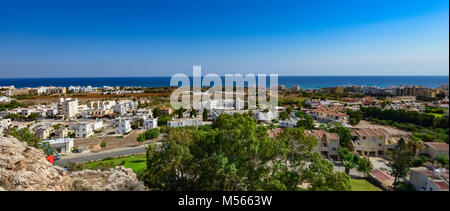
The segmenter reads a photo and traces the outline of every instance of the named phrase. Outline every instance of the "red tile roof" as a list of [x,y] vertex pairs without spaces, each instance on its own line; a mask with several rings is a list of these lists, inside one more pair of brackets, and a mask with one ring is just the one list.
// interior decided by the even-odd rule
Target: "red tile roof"
[[449,151],[449,145],[447,143],[435,142],[429,142],[425,143],[425,144],[430,146],[438,151],[447,152]]
[[441,181],[433,181],[436,185],[440,187],[441,190],[449,190],[449,184],[445,183],[447,182]]
[[352,129],[351,130],[351,135],[354,136],[366,136],[370,137],[379,136],[384,136],[389,135],[389,132],[383,128],[371,129],[373,128],[354,128]]
[[332,133],[326,132],[322,130],[313,130],[309,131],[305,131],[306,134],[310,136],[313,136],[320,140],[321,139],[324,137],[325,137],[330,140],[339,140],[339,136],[335,133]]
[[268,131],[268,136],[271,138],[273,138],[277,136],[282,132],[282,129],[280,128],[276,128]]
[[375,178],[381,181],[393,180],[396,179],[387,173],[383,171],[376,169],[378,170],[373,170],[371,173]]

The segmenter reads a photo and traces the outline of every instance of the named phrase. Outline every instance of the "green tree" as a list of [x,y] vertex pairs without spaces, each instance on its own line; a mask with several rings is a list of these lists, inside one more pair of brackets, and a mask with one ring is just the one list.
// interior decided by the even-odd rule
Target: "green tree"
[[340,145],[347,148],[347,149],[352,150],[353,148],[352,137],[349,129],[343,126],[341,123],[335,122],[336,123],[331,123],[328,128],[328,132],[337,133],[340,138]]
[[358,171],[365,174],[366,178],[367,177],[369,173],[373,170],[373,166],[369,158],[368,157],[364,158],[358,157],[357,167],[357,171]]
[[167,125],[167,122],[172,118],[171,115],[165,114],[167,115],[160,116],[158,119],[158,125],[161,126]]
[[154,118],[157,118],[161,116],[160,108],[154,108],[152,112]]
[[140,142],[144,142],[144,141],[152,139],[157,138],[159,137],[160,133],[158,129],[159,128],[154,128],[150,129],[139,135],[138,134],[137,141]]
[[[302,128],[290,128],[285,130],[276,138],[268,138],[267,127],[257,125],[254,119],[247,115],[236,114],[232,115],[223,114],[219,116],[212,126],[198,129],[192,127],[174,128],[170,129],[161,146],[150,145],[147,151],[147,170],[143,173],[142,180],[152,190],[195,190],[200,191],[205,190],[212,191],[216,190],[229,191],[276,190],[350,190],[349,177],[345,174],[333,172],[333,164],[312,150],[317,143],[316,139],[305,135]],[[309,184],[308,188],[301,188],[301,184]]]
[[28,146],[30,146],[39,149],[43,149],[45,153],[48,153],[46,149],[47,148],[44,148],[40,139],[33,133],[27,128],[24,128],[19,130],[14,128],[10,131],[8,131],[8,134],[16,138],[20,141],[26,142]]
[[183,113],[187,110],[182,107],[181,107],[177,110],[176,111],[177,115],[179,119],[183,118]]
[[443,167],[448,166],[449,164],[449,157],[445,155],[440,155],[436,156],[435,160],[439,162],[442,166]]
[[297,123],[297,127],[302,128],[309,130],[313,129],[314,128],[314,124],[313,119],[310,115],[306,114],[303,114],[301,118]]
[[288,115],[289,116],[287,112],[285,111],[281,111],[283,112],[280,112],[279,116],[281,120],[285,120],[288,119]]
[[394,190],[398,188],[401,184],[401,183],[400,179],[404,179],[409,171],[411,158],[411,154],[409,150],[408,150],[405,142],[404,139],[400,139],[397,145],[393,151],[391,157],[391,161],[389,161],[388,165],[391,169],[390,174],[395,178],[393,186],[394,186]]
[[411,140],[409,142],[408,140],[407,146],[410,150],[413,155],[416,156],[419,151],[425,148],[425,146],[423,142],[420,138],[413,136]]
[[61,124],[55,124],[54,126],[53,124],[53,129],[56,130],[57,130],[61,128]]
[[205,107],[202,114],[203,121],[208,121],[209,117],[209,109],[208,111]]
[[194,118],[197,117],[197,110],[195,109],[191,109],[190,114],[191,119],[193,116]]
[[34,121],[38,119],[39,118],[39,114],[37,113],[31,113],[30,116],[29,114],[27,118],[30,120],[33,120]]
[[347,148],[340,147],[339,150],[339,157],[343,166],[344,166],[346,175],[349,175],[351,169],[355,168],[357,165],[357,159],[355,155],[350,152]]
[[356,125],[361,121],[363,117],[363,113],[359,110],[358,111],[354,111],[348,110],[347,113],[349,116],[349,123],[352,125]]
[[293,107],[291,106],[289,106],[286,110],[287,114],[289,114],[293,111]]
[[138,123],[139,127],[143,127],[144,125],[144,118],[143,120],[142,118],[138,120]]

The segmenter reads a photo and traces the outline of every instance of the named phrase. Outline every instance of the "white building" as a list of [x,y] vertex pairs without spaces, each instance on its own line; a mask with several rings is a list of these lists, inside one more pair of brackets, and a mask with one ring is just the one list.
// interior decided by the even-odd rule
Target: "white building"
[[156,128],[158,125],[157,126],[158,118],[150,118],[145,120],[144,121],[144,129],[148,130],[149,129]]
[[79,138],[86,138],[92,136],[94,133],[93,127],[94,129],[93,123],[85,122],[79,124],[76,130],[76,137]]
[[203,120],[200,118],[184,118],[180,119],[173,119],[167,122],[170,127],[180,127],[189,126],[193,126],[197,127],[198,126],[203,125]]
[[11,101],[11,98],[4,96],[0,96],[0,102],[6,102],[7,103]]
[[291,119],[287,119],[285,120],[280,120],[279,122],[279,126],[280,128],[284,128],[287,127],[292,128],[296,127],[297,121]]
[[[417,168],[412,168],[410,169],[410,173],[409,182],[414,185],[417,191],[449,191],[448,174],[448,172],[449,171],[436,169],[432,171],[424,167],[421,167]],[[443,174],[447,174],[447,176],[446,180],[443,175]],[[447,171],[445,172],[440,172],[442,171]]]
[[9,127],[11,124],[11,119],[0,119],[0,135],[1,137],[3,135],[3,131],[6,131]]
[[276,119],[278,118],[277,113],[278,112],[270,110],[266,112],[262,111],[257,111],[255,117],[257,121],[268,122],[273,121],[271,120]]
[[389,142],[390,135],[388,131],[383,128],[374,129],[370,128],[351,128],[351,134],[353,138],[353,143],[355,151],[360,155],[365,156],[376,156],[384,154],[386,151],[386,143],[390,143]]
[[119,119],[117,124],[115,128],[116,134],[126,134],[131,132],[132,130],[131,125],[129,120],[121,119]]
[[32,109],[22,109],[21,112],[22,115],[26,116],[30,115],[33,111]]
[[75,118],[78,113],[78,101],[77,99],[65,98],[60,98],[59,110],[58,112],[66,118]]
[[92,127],[93,125],[93,130],[96,131],[101,130],[103,127],[103,121],[101,120],[95,120],[97,121],[93,122]]
[[47,127],[41,126],[35,129],[35,135],[41,140],[47,139],[51,134],[53,130],[53,128],[51,127]]
[[49,108],[51,109],[47,109],[46,113],[47,111],[47,116],[52,117],[56,116],[58,113],[58,109],[54,108]]
[[97,88],[90,86],[83,87],[79,86],[70,86],[68,89],[73,92],[78,93],[85,93],[94,92],[98,89]]
[[50,143],[48,144],[57,152],[61,154],[65,154],[70,153],[74,145],[73,139],[71,138],[60,138],[62,139],[49,140],[44,142]]

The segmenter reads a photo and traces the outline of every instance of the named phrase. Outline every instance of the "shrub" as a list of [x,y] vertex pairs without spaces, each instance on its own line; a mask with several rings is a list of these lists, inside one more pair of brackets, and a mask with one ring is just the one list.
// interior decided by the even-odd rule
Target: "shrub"
[[424,162],[424,160],[420,157],[414,157],[411,162],[412,166],[417,167],[422,166]]
[[102,148],[106,147],[107,143],[103,141],[103,143],[102,141],[100,145]]
[[137,137],[137,141],[140,142],[144,142],[146,140],[153,139],[159,137],[160,132],[159,131],[157,128],[152,128],[154,129],[150,129],[141,134]]

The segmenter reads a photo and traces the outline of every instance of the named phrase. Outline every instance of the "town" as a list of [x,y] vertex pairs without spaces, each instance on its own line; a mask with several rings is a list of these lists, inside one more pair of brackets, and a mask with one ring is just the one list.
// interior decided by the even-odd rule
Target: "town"
[[[408,187],[418,191],[448,191],[449,184],[448,169],[448,143],[449,87],[447,83],[436,88],[417,86],[393,86],[384,88],[367,86],[345,86],[302,90],[299,85],[287,88],[281,84],[278,88],[279,100],[277,108],[248,110],[245,104],[236,99],[228,106],[223,106],[218,102],[211,100],[199,109],[188,108],[175,110],[170,107],[169,96],[173,88],[117,87],[107,86],[99,87],[85,86],[16,88],[12,86],[0,87],[0,134],[5,137],[12,136],[44,150],[53,160],[54,164],[64,171],[69,166],[115,158],[146,154],[148,145],[157,146],[163,144],[167,133],[173,128],[189,127],[193,128],[208,127],[215,124],[222,115],[248,115],[260,126],[267,128],[267,137],[276,138],[291,128],[303,128],[305,137],[313,137],[317,142],[313,151],[318,153],[333,164],[334,171],[347,173],[354,183],[360,182],[380,190],[392,190],[399,178]],[[411,165],[408,169],[407,174],[399,175],[392,174],[391,164],[400,145],[409,150],[411,154]]]

